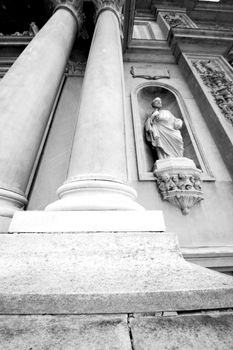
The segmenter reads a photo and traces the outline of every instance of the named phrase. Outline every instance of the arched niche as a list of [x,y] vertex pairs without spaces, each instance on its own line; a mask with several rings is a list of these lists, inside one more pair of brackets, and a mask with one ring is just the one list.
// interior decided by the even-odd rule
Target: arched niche
[[154,179],[152,170],[154,163],[157,159],[156,152],[153,152],[150,146],[147,142],[145,138],[144,126],[147,116],[151,114],[153,110],[151,103],[155,97],[159,97],[162,99],[163,109],[169,110],[174,116],[183,120],[183,125],[181,132],[184,142],[184,157],[192,159],[196,165],[203,173],[203,180],[210,181],[214,179],[203,153],[200,143],[199,143],[188,112],[182,97],[177,90],[167,84],[152,82],[148,82],[140,85],[131,93],[134,126],[139,178],[141,180],[152,180]]

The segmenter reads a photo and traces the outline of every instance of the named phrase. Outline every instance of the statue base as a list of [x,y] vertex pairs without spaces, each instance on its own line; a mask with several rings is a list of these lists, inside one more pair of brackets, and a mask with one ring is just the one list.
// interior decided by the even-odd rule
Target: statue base
[[173,205],[179,207],[184,215],[187,215],[192,207],[199,202],[204,199],[202,190],[201,185],[201,177],[200,179],[201,170],[197,168],[194,162],[190,159],[183,157],[178,158],[168,158],[157,160],[154,165],[153,173],[156,179],[158,189],[160,193],[163,200],[167,200]]

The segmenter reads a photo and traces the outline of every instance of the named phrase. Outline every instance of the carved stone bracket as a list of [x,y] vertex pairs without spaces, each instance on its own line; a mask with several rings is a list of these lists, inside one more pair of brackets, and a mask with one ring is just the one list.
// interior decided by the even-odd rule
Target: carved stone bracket
[[195,163],[190,159],[183,157],[181,158],[171,158],[161,159],[156,161],[154,167],[154,175],[156,179],[158,189],[161,195],[162,199],[170,202],[171,204],[180,208],[183,214],[187,215],[192,207],[199,202],[204,199],[201,184],[201,177],[200,179],[201,170],[197,169]]
[[217,59],[207,59],[205,60],[201,59],[196,60],[192,60],[192,63],[199,74],[204,84],[206,85],[213,96],[218,106],[225,117],[227,119],[233,124],[233,81],[227,77],[226,73],[220,65]]

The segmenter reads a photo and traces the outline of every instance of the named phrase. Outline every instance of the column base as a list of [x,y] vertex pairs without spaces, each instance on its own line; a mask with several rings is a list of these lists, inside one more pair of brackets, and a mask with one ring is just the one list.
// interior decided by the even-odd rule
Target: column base
[[12,218],[8,217],[0,216],[0,234],[7,233],[8,233],[9,228],[12,220]]
[[135,201],[137,195],[135,190],[128,185],[111,181],[95,180],[83,180],[81,181],[76,181],[65,184],[59,188],[57,192],[60,199],[48,205],[44,210],[57,211],[67,211],[90,210],[144,210],[144,208]]
[[24,196],[9,190],[1,189],[0,190],[0,216],[5,217],[12,218],[15,211],[21,210],[27,204],[27,200]]

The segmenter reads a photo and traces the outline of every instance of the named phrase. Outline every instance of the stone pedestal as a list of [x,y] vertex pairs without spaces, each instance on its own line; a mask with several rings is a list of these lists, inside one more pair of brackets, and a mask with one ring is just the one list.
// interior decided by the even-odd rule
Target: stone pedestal
[[183,157],[179,158],[169,158],[161,159],[156,161],[154,167],[154,173],[159,191],[163,200],[167,200],[172,204],[180,208],[184,215],[188,214],[191,207],[193,207],[196,203],[200,202],[204,198],[201,186],[201,170],[197,169],[195,163],[190,159]]

